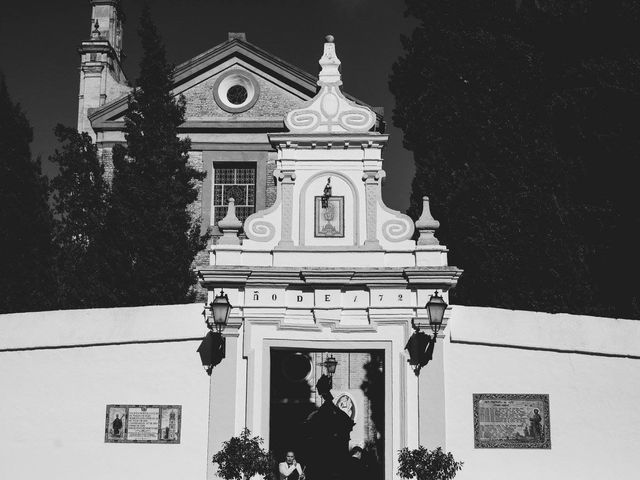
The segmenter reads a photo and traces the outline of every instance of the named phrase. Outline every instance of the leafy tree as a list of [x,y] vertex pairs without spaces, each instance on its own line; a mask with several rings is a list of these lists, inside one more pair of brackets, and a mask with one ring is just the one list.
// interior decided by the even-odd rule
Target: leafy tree
[[[414,153],[416,168],[409,214],[418,218],[423,194],[429,194],[434,216],[442,222],[437,237],[451,248],[450,261],[466,270],[452,296],[458,303],[580,313],[640,316],[639,294],[609,279],[624,278],[629,263],[639,267],[638,256],[631,247],[640,216],[629,204],[627,195],[632,179],[630,168],[640,155],[640,137],[630,115],[640,106],[640,51],[638,41],[638,1],[600,2],[595,0],[555,1],[471,0],[407,0],[407,13],[421,21],[411,37],[402,39],[406,54],[395,63],[389,85],[396,98],[394,123],[404,130],[404,145]],[[602,169],[603,161],[614,167]]]
[[0,225],[0,313],[49,309],[56,303],[52,293],[53,281],[50,267],[53,251],[51,244],[52,220],[48,205],[48,182],[42,174],[40,160],[32,160],[29,145],[33,138],[32,129],[19,104],[15,104],[11,101],[4,78],[0,74]]
[[52,181],[54,208],[56,215],[55,239],[58,249],[56,264],[57,269],[58,297],[61,307],[65,308],[101,306],[112,303],[108,298],[109,289],[105,287],[102,275],[105,267],[103,260],[105,225],[110,199],[110,187],[104,176],[104,168],[98,157],[96,147],[87,133],[79,133],[75,129],[58,125],[55,130],[56,135],[62,146],[61,151],[57,151],[50,159],[59,166],[59,175]]
[[454,478],[458,471],[462,469],[463,462],[456,461],[450,452],[444,453],[440,447],[431,451],[420,445],[417,449],[410,450],[406,447],[400,450],[398,459],[400,465],[398,470],[398,474],[401,478],[410,479],[415,478],[418,480],[450,480]]
[[112,208],[108,217],[109,247],[109,274],[112,280],[112,288],[119,305],[169,304],[185,302],[191,300],[190,289],[195,282],[195,275],[191,267],[194,257],[205,245],[205,238],[200,236],[199,222],[192,220],[187,207],[198,198],[194,180],[202,179],[204,174],[188,165],[190,141],[178,139],[178,127],[184,121],[185,99],[174,100],[171,92],[173,67],[167,63],[164,46],[150,17],[149,7],[143,9],[139,31],[143,49],[140,76],[129,102],[129,108],[125,118],[126,147],[117,145],[113,150],[114,172],[112,191]]
[[263,443],[263,439],[259,436],[251,437],[250,429],[244,428],[240,435],[224,442],[223,447],[220,451],[213,456],[212,461],[218,464],[218,468],[217,475],[226,480],[247,480],[256,475],[260,475],[264,477],[269,477],[275,469],[275,460],[270,452],[265,451],[262,447]]

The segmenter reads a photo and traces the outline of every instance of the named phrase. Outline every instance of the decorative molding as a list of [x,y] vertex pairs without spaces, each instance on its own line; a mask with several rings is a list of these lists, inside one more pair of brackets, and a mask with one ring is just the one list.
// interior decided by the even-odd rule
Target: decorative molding
[[[413,221],[410,217],[386,206],[383,201],[380,187],[376,191],[378,202],[382,210],[394,216],[396,218],[384,222],[382,226],[382,235],[388,242],[400,242],[411,238],[415,229]],[[383,169],[378,172],[380,179],[384,178],[386,174]]]
[[[273,205],[267,209],[256,212],[245,219],[244,230],[248,239],[258,242],[269,242],[275,237],[277,229],[274,223],[264,219],[264,217],[278,210],[281,206],[282,198],[281,186],[279,182],[277,189],[277,198]],[[277,179],[280,174],[279,170],[274,170],[274,175]]]
[[302,149],[333,149],[337,148],[354,150],[355,149],[366,149],[371,148],[382,149],[388,142],[389,136],[372,132],[360,134],[310,134],[310,135],[286,133],[269,133],[268,136],[270,143],[281,151],[289,148]]
[[231,288],[235,286],[271,285],[305,287],[311,288],[322,285],[333,285],[339,288],[343,287],[372,286],[405,288],[409,289],[422,288],[432,289],[436,288],[445,291],[455,286],[463,270],[451,266],[429,267],[405,267],[361,268],[344,269],[336,267],[332,268],[265,267],[221,266],[209,266],[200,268],[198,273],[202,285],[218,286],[222,284],[227,285]]

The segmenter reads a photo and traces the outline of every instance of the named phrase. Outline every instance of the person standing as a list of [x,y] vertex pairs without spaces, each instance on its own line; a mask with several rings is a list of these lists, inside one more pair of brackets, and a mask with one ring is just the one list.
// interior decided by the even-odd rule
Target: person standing
[[304,471],[299,463],[296,461],[294,452],[289,450],[286,454],[286,458],[285,462],[281,462],[279,465],[280,480],[304,480],[305,476]]

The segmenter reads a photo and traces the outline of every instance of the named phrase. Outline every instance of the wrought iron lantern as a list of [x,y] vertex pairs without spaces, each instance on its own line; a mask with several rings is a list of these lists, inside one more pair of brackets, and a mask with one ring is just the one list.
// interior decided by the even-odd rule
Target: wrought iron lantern
[[331,377],[332,377],[336,370],[336,369],[338,362],[333,356],[333,355],[328,356],[323,363],[327,371],[327,374]]
[[321,198],[321,205],[323,209],[327,208],[329,204],[329,199],[331,198],[332,194],[331,177],[328,177],[327,183],[324,188],[322,197]]
[[209,305],[205,305],[203,312],[203,316],[208,327],[211,331],[215,328],[216,332],[221,333],[225,326],[227,325],[229,314],[232,308],[231,304],[229,302],[228,297],[222,289],[220,292]]
[[445,311],[448,305],[436,290],[425,306],[427,313],[427,318],[416,318],[412,319],[412,326],[417,331],[430,327],[435,337],[439,332],[442,326]]
[[[436,290],[425,306],[427,312],[428,318],[416,318],[412,319],[412,326],[415,331],[409,339],[405,348],[409,354],[409,362],[413,367],[415,374],[419,375],[420,369],[426,365],[432,358],[437,336],[442,326],[445,311],[448,305]],[[432,331],[434,336],[427,335],[420,329],[425,329],[428,325]]]
[[197,351],[200,356],[202,365],[209,376],[211,375],[213,367],[220,363],[225,356],[225,339],[222,335],[222,331],[227,324],[229,315],[232,308],[227,296],[222,289],[219,294],[207,306],[206,302],[202,313],[206,324],[209,331],[201,343]]
[[444,313],[448,305],[436,290],[434,294],[430,298],[426,305],[427,313],[428,311],[429,322],[431,329],[436,337],[443,324]]

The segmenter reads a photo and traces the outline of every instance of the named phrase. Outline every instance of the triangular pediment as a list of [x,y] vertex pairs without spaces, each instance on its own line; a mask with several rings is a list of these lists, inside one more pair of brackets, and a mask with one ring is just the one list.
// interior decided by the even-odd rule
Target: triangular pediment
[[[177,66],[175,70],[173,91],[176,96],[181,95],[185,96],[187,109],[182,130],[253,128],[270,131],[285,131],[284,118],[288,112],[314,97],[318,90],[317,77],[306,72],[240,38],[233,38]],[[124,116],[128,107],[128,96],[123,96],[91,112],[89,118],[94,130],[121,130],[124,125]],[[249,98],[243,108],[237,108],[227,100],[228,87],[236,80],[246,85]],[[361,105],[366,104],[346,94],[346,96]],[[379,113],[377,124],[383,120]]]

